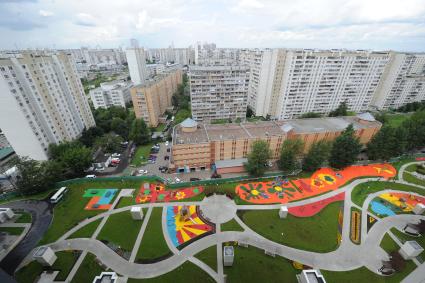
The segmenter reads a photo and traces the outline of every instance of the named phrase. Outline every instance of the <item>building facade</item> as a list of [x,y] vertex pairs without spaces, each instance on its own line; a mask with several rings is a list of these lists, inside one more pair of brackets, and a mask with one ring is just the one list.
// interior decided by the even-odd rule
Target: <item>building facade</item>
[[95,109],[100,108],[108,108],[111,106],[127,107],[125,105],[131,101],[130,91],[131,83],[124,81],[113,81],[111,82],[100,83],[100,87],[90,90],[90,97]]
[[216,120],[226,119],[235,120],[245,118],[247,107],[247,101],[249,74],[248,69],[243,66],[191,66],[189,69],[189,74],[191,105],[192,115],[194,120],[199,121],[210,122]]
[[128,65],[130,75],[132,83],[135,85],[141,84],[145,82],[148,76],[148,72],[146,66],[146,61],[145,50],[142,48],[128,48],[126,51],[126,57]]
[[182,83],[182,71],[179,69],[175,69],[164,73],[146,81],[145,83],[132,87],[130,91],[136,118],[143,118],[148,125],[152,127],[157,127],[158,125],[160,116],[164,114],[167,109],[172,106],[171,100],[173,95],[177,90],[178,85]]
[[16,54],[3,54],[0,58],[0,127],[18,155],[25,156],[38,160],[47,160],[48,145],[52,143],[56,144],[63,141],[72,140],[79,137],[83,129],[95,126],[95,122],[77,72],[74,61],[70,55],[61,52],[50,54],[35,51]]
[[379,109],[396,109],[408,103],[415,102],[425,101],[425,53],[392,53],[391,60],[388,65],[383,79],[382,79],[377,92],[372,102],[372,105]]
[[374,120],[371,115],[359,115],[359,116],[300,119],[281,121],[268,121],[245,123],[236,123],[216,125],[200,123],[189,119],[174,127],[173,134],[172,155],[170,168],[178,172],[187,172],[203,170],[207,170],[221,161],[236,161],[246,159],[255,140],[266,140],[272,152],[272,160],[278,160],[281,146],[286,139],[301,139],[304,143],[304,152],[307,152],[313,143],[322,140],[332,141],[342,133],[348,125],[353,124],[357,136],[362,144],[366,144],[381,128],[381,123]]

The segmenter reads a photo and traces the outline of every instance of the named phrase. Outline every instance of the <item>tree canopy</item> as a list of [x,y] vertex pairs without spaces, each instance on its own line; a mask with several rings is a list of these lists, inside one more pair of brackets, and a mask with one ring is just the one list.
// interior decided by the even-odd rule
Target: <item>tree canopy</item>
[[339,106],[334,110],[329,113],[329,117],[347,116],[348,114],[348,106],[346,102],[344,101],[345,102],[341,102]]
[[135,119],[133,122],[130,130],[129,137],[135,144],[140,145],[146,144],[149,142],[151,138],[149,129],[143,119]]
[[329,160],[330,166],[340,169],[352,164],[356,159],[357,156],[360,152],[362,147],[358,138],[354,134],[354,129],[351,123],[342,133],[341,135],[337,137],[333,143]]
[[312,172],[320,168],[328,158],[329,156],[332,145],[331,143],[324,140],[322,140],[315,143],[313,143],[305,157],[303,161],[303,167],[302,165],[303,170],[307,171]]
[[96,145],[102,148],[105,152],[112,153],[117,152],[121,148],[121,144],[123,141],[122,137],[116,134],[112,133],[108,133],[100,137],[96,140]]
[[297,160],[297,156],[302,152],[303,147],[303,143],[300,139],[290,140],[288,139],[283,142],[280,152],[279,160],[278,160],[277,164],[279,168],[280,169],[284,171],[292,171],[298,168]]
[[92,152],[90,148],[88,148],[78,141],[74,141],[70,142],[65,142],[58,144],[49,144],[49,154],[52,160],[58,162],[62,167],[66,176],[69,177],[78,177],[84,174],[84,170],[90,167],[92,160]]
[[250,175],[257,176],[261,176],[265,172],[267,165],[268,160],[271,158],[271,152],[269,146],[267,142],[262,140],[260,140],[253,142],[250,153],[249,153],[247,158],[248,160],[244,165],[245,169],[249,172]]

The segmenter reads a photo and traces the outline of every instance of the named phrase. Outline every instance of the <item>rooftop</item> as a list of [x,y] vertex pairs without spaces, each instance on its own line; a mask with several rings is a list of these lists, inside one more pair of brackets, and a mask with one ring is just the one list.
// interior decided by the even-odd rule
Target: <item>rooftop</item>
[[349,124],[353,124],[355,130],[381,126],[380,122],[373,120],[367,115],[357,116],[335,117],[316,118],[275,121],[263,121],[239,123],[217,124],[206,124],[198,123],[196,132],[182,132],[182,125],[188,124],[185,121],[174,127],[173,140],[174,144],[187,144],[200,143],[212,141],[230,140],[237,139],[264,138],[271,136],[283,136],[292,131],[297,134],[308,133],[333,132],[343,131]]
[[0,160],[1,160],[8,157],[9,156],[15,153],[14,152],[14,151],[12,147],[2,147],[4,148],[0,148]]

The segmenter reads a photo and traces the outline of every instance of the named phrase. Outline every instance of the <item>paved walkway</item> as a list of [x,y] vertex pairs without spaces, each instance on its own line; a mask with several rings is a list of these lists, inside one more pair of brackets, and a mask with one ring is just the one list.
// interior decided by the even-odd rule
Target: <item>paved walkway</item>
[[[355,206],[351,199],[351,192],[356,185],[366,182],[382,180],[379,178],[367,178],[365,179],[358,179],[343,187],[329,193],[308,199],[286,204],[289,207],[303,205],[319,201],[343,192],[345,193],[343,227],[341,244],[337,250],[327,253],[319,253],[300,250],[279,244],[269,240],[256,233],[237,217],[232,208],[232,213],[224,213],[225,217],[220,216],[220,212],[227,211],[230,207],[242,210],[253,210],[278,209],[281,205],[236,205],[223,197],[214,196],[201,202],[189,202],[142,204],[137,206],[148,207],[150,212],[153,207],[165,207],[171,205],[199,205],[204,208],[206,215],[213,221],[218,223],[216,233],[197,240],[181,250],[176,249],[170,240],[166,226],[165,208],[162,215],[163,234],[168,246],[173,253],[171,257],[156,263],[146,264],[135,264],[133,255],[143,236],[143,226],[147,222],[148,214],[145,219],[129,261],[121,257],[101,242],[95,239],[95,235],[90,239],[67,239],[69,235],[89,223],[101,218],[105,221],[109,215],[128,210],[132,207],[127,207],[111,210],[85,220],[62,236],[57,242],[50,244],[51,248],[56,251],[72,249],[93,253],[107,266],[116,272],[126,277],[137,278],[149,278],[156,277],[171,271],[188,260],[200,267],[213,277],[218,282],[224,282],[222,255],[222,243],[230,241],[245,243],[292,260],[298,261],[315,268],[336,271],[347,271],[364,266],[376,273],[383,260],[389,259],[387,253],[379,246],[382,239],[389,229],[393,227],[401,229],[408,223],[417,222],[421,219],[425,220],[425,216],[411,215],[398,215],[381,219],[367,232],[366,219],[369,203],[377,195],[389,190],[383,191],[369,195],[363,204],[361,245],[354,245],[349,238],[350,228],[351,207]],[[216,272],[204,263],[193,256],[211,246],[217,246],[217,261],[218,267]],[[244,232],[221,232],[219,224],[232,217],[244,228]],[[424,273],[412,272],[412,279],[416,279]],[[406,167],[414,163],[409,163],[402,166],[399,173],[401,176]],[[410,184],[400,179],[397,183]],[[425,187],[416,185],[415,187],[425,189]]]

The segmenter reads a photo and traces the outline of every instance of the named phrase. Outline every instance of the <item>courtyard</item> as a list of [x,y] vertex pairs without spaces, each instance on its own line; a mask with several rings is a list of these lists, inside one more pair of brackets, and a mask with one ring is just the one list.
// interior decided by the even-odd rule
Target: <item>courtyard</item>
[[[67,184],[69,191],[61,202],[55,206],[53,222],[39,244],[50,248],[57,256],[55,263],[48,268],[33,260],[31,252],[25,259],[16,273],[17,282],[33,282],[42,275],[43,271],[56,272],[55,281],[78,282],[90,282],[103,271],[115,272],[128,282],[183,282],[189,280],[202,282],[234,282],[273,282],[278,277],[284,282],[298,282],[296,277],[304,268],[320,270],[327,282],[399,282],[403,280],[415,280],[424,271],[423,253],[410,260],[406,260],[404,268],[386,277],[379,270],[389,258],[389,253],[400,248],[401,243],[413,239],[423,245],[425,236],[413,237],[402,231],[408,223],[416,223],[425,218],[412,212],[417,203],[425,204],[425,187],[397,178],[415,162],[410,162],[394,168],[391,164],[375,164],[349,167],[339,171],[323,168],[308,176],[286,178],[278,177],[217,183],[183,183],[171,186],[163,184],[159,178],[142,177],[132,179],[84,180]],[[224,266],[224,246],[234,247],[233,266]],[[375,202],[383,205],[386,209],[376,208]],[[356,243],[352,241],[353,233],[358,235]],[[375,219],[372,226],[368,217]],[[286,212],[281,216],[282,206]]]

